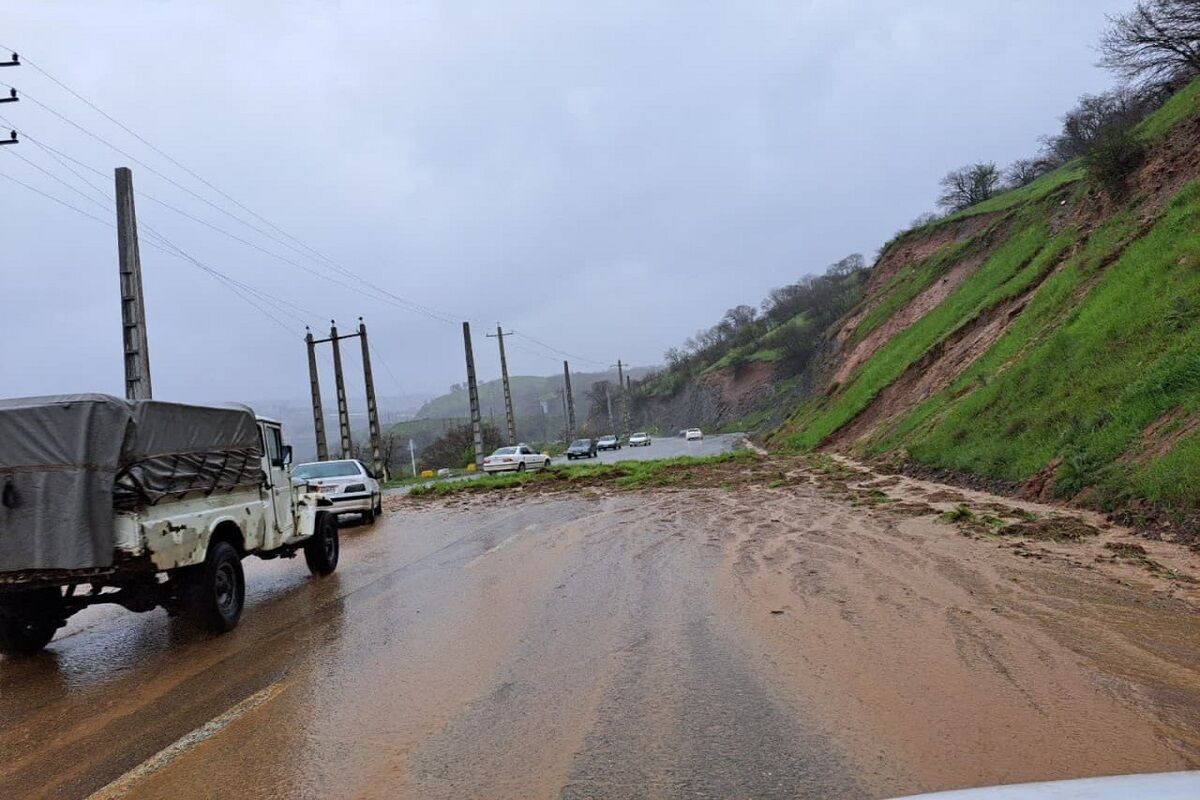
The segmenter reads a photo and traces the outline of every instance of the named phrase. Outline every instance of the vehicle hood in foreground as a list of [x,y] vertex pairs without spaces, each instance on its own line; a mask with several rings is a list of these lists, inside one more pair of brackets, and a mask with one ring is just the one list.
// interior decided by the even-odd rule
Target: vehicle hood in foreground
[[1191,771],[1142,775],[1119,776],[1024,784],[916,795],[895,800],[1133,800],[1193,800],[1200,797],[1200,771]]

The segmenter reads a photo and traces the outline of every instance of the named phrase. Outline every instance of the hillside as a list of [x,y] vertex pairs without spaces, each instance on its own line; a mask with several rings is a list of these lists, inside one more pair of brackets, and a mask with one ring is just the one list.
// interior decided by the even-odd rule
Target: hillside
[[1185,88],[1135,129],[1147,153],[1117,201],[1075,161],[1023,187],[901,235],[887,246],[872,269],[862,301],[825,335],[829,350],[813,369],[813,391],[768,439],[774,446],[795,449],[832,448],[890,460],[908,467],[985,480],[1043,498],[1057,497],[1109,510],[1119,508],[1177,523],[1197,512],[1200,491],[1200,81]]

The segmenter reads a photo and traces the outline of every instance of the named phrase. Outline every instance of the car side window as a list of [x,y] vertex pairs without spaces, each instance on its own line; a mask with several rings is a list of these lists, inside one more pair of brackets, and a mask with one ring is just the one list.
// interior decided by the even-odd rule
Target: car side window
[[266,449],[269,460],[272,466],[280,467],[283,466],[281,433],[278,428],[269,427],[265,429]]

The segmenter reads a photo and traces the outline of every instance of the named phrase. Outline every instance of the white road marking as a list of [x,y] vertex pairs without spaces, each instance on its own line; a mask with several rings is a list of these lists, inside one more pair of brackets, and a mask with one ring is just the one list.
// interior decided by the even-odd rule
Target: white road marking
[[233,722],[274,698],[283,690],[284,684],[280,682],[272,684],[244,699],[217,717],[188,733],[112,782],[89,796],[88,800],[115,800],[126,796],[137,782],[159,770],[187,751],[218,733]]

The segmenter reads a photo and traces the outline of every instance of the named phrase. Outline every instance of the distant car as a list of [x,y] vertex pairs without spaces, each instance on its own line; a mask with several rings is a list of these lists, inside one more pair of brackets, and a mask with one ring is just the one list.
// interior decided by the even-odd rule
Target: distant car
[[650,446],[652,442],[649,434],[645,432],[636,432],[630,436],[628,443],[630,447],[646,446]]
[[519,445],[498,448],[494,453],[484,459],[483,464],[483,472],[492,473],[509,471],[522,472],[532,469],[541,469],[550,467],[551,463],[550,458],[544,454],[535,452],[529,445]]
[[703,440],[704,437],[702,431],[698,428],[691,428],[686,430],[685,435],[685,439],[688,441]]
[[597,456],[597,446],[594,440],[590,439],[578,439],[572,442],[566,451],[567,460],[573,460],[577,458],[589,458]]
[[608,435],[600,438],[597,443],[597,450],[620,450],[622,446],[619,438],[614,435]]
[[292,471],[293,483],[306,484],[323,495],[333,503],[335,513],[359,513],[370,523],[383,513],[381,487],[375,476],[357,459],[346,459],[320,462],[310,462],[297,465]]

